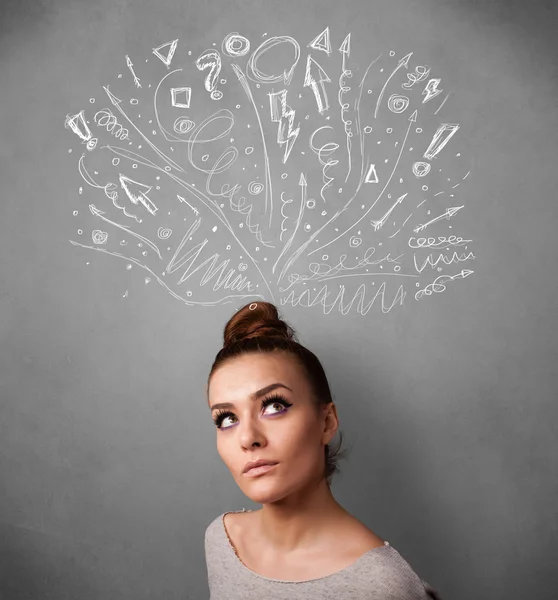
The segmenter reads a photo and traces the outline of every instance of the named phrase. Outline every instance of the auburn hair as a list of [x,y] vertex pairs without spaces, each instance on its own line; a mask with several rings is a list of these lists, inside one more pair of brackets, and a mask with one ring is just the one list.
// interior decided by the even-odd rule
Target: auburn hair
[[[319,411],[320,407],[333,401],[328,381],[322,365],[314,353],[299,343],[294,329],[280,317],[276,307],[271,303],[259,301],[244,305],[232,316],[225,326],[223,336],[223,346],[216,356],[208,377],[208,386],[214,372],[225,362],[237,356],[252,353],[283,352],[293,357],[304,370],[308,378],[316,409]],[[340,440],[332,451],[327,443],[325,447],[325,467],[322,479],[325,478],[330,486],[334,474],[339,471],[338,460],[344,457],[346,451],[341,449],[344,435],[339,431]]]

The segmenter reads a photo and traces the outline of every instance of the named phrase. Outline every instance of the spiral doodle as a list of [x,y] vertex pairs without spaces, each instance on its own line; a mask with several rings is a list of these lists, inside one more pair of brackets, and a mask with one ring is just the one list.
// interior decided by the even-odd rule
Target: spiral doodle
[[120,140],[129,140],[129,131],[120,124],[115,116],[109,109],[105,108],[95,114],[94,119],[97,125],[104,128],[115,137]]
[[357,247],[361,245],[362,241],[362,239],[358,237],[354,236],[352,236],[349,241],[350,248],[351,247]]
[[388,106],[391,111],[397,114],[401,113],[405,111],[409,105],[409,97],[397,94],[390,95],[388,102]]
[[172,229],[168,228],[159,227],[157,232],[159,239],[169,239],[172,234]]
[[255,181],[253,181],[249,183],[248,188],[249,193],[253,195],[257,195],[261,193],[263,191],[264,187],[262,183]]

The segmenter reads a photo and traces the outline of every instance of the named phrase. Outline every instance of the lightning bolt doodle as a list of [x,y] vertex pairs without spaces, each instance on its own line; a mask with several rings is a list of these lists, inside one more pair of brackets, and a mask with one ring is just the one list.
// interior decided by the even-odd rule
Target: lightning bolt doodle
[[285,89],[280,91],[269,94],[271,115],[271,121],[279,123],[277,134],[277,143],[281,145],[286,144],[282,161],[284,165],[288,158],[300,131],[300,122],[295,130],[293,127],[295,111],[287,105],[287,90]]

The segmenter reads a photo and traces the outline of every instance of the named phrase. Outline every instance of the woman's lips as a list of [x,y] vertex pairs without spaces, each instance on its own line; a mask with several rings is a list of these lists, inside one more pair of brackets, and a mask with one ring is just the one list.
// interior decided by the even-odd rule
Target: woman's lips
[[244,475],[250,477],[254,477],[265,474],[275,467],[278,463],[273,464],[263,465],[261,466],[252,468],[245,472]]

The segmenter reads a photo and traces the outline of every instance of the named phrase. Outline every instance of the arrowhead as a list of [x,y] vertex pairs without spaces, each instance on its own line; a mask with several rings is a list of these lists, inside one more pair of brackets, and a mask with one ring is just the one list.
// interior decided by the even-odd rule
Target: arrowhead
[[464,269],[462,272],[464,278],[470,275],[475,272],[472,270],[470,270]]
[[104,89],[108,96],[111,101],[112,104],[116,106],[117,105],[122,102],[121,101],[121,100],[112,94],[108,88],[109,87],[103,86]]
[[122,174],[119,174],[119,178],[121,186],[129,195],[137,200],[138,197],[143,194],[145,195],[149,193],[152,187],[133,180],[127,177]]
[[410,116],[408,120],[412,122],[416,122],[417,120],[417,110],[415,110]]
[[407,68],[409,60],[413,53],[414,52],[411,52],[400,60],[398,64],[400,66],[402,65],[406,67],[404,68]]
[[177,194],[177,196],[180,202],[184,203],[186,202],[184,198]]
[[104,212],[99,210],[92,204],[89,205],[90,212],[94,215],[101,215],[105,214]]
[[454,207],[448,208],[447,212],[448,218],[452,216],[458,212],[458,211],[464,207],[465,206],[462,206],[458,207]]
[[349,33],[344,40],[342,44],[339,49],[340,53],[345,53],[348,57],[350,54],[350,38],[351,34]]
[[405,193],[405,194],[398,198],[397,203],[401,203],[404,198],[409,194],[407,193]]
[[299,181],[299,185],[304,186],[308,185],[307,184],[307,182],[305,178],[303,173],[301,173]]
[[325,82],[331,82],[331,81],[327,74],[319,64],[309,55],[308,56],[305,79],[304,83],[304,87],[309,86],[316,81],[320,83]]

